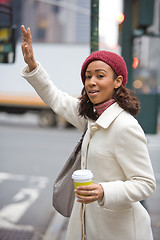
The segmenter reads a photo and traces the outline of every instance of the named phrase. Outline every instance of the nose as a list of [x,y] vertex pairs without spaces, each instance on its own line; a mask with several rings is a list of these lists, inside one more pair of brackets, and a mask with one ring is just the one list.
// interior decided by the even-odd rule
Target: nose
[[95,86],[96,84],[96,78],[93,76],[89,79],[88,84],[91,86]]

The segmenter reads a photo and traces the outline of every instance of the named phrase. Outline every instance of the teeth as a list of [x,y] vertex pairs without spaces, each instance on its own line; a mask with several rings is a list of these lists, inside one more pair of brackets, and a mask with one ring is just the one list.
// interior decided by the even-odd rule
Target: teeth
[[97,91],[90,91],[90,93],[95,93],[99,91]]

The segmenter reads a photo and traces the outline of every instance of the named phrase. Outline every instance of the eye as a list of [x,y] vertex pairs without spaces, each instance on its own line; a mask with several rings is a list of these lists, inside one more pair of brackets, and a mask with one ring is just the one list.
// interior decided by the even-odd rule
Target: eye
[[84,78],[89,79],[91,78],[91,76],[87,76]]
[[104,76],[100,74],[101,75],[97,75],[97,78],[103,78]]

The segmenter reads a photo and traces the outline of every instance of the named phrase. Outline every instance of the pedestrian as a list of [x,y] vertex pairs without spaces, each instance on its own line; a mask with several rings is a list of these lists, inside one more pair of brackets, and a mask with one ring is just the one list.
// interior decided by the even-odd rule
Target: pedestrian
[[[151,163],[147,148],[145,135],[142,129],[134,117],[138,112],[140,108],[137,98],[125,87],[127,82],[127,68],[125,62],[122,57],[112,52],[106,51],[101,51],[93,52],[84,62],[81,69],[81,78],[84,86],[79,99],[68,95],[57,89],[40,63],[36,62],[33,54],[31,33],[29,28],[25,29],[23,25],[21,28],[23,37],[22,44],[22,50],[24,59],[27,64],[22,71],[22,75],[33,87],[46,104],[52,108],[54,112],[62,117],[80,130],[84,131],[87,123],[87,130],[83,140],[81,154],[81,169],[87,168],[91,170],[93,174],[93,184],[88,186],[80,186],[75,192],[77,196],[75,200],[66,235],[66,240],[79,240],[83,239],[92,240],[151,240],[153,239],[149,214],[139,201],[149,198],[155,189],[155,180]],[[85,205],[83,218],[80,218],[81,204]],[[69,77],[65,79],[60,79],[60,81],[68,81]],[[82,226],[84,227],[82,232]]]

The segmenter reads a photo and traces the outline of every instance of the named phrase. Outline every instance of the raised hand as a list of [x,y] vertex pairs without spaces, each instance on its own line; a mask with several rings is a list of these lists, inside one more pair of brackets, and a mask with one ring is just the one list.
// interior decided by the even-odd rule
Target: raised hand
[[21,46],[24,59],[24,61],[28,64],[30,72],[31,71],[33,71],[37,66],[37,64],[34,58],[33,50],[32,45],[32,38],[30,30],[30,28],[27,28],[27,31],[23,25],[21,26],[22,36],[22,44]]

